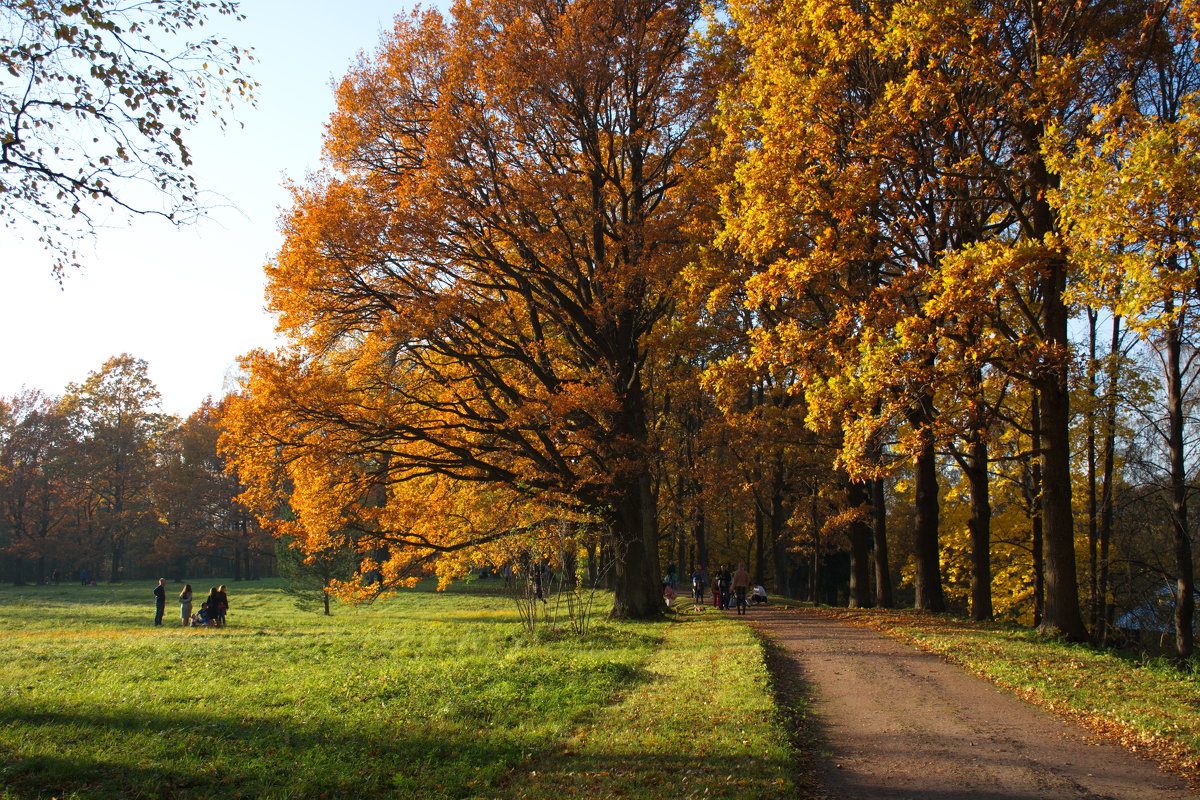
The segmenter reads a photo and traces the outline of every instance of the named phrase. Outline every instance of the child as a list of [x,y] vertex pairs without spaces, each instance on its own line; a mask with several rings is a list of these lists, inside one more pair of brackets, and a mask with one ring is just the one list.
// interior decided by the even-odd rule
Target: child
[[209,602],[202,602],[199,611],[192,615],[192,624],[194,627],[211,626],[213,619],[209,609]]

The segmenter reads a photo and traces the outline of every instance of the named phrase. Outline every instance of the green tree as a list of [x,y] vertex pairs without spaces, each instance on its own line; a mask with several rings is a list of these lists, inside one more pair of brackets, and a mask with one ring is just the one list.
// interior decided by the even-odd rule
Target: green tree
[[276,561],[279,574],[287,583],[286,591],[296,598],[298,606],[303,607],[316,602],[323,603],[324,615],[330,615],[330,588],[334,581],[346,581],[354,576],[359,567],[360,557],[352,547],[342,546],[306,554],[296,547],[290,539],[283,537],[276,544]]

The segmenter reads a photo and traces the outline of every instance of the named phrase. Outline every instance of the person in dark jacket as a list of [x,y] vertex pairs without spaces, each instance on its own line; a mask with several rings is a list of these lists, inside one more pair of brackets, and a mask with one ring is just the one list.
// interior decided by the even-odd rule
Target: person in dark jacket
[[223,584],[216,589],[217,601],[215,608],[210,606],[210,609],[213,613],[214,618],[218,627],[224,627],[228,608],[228,600],[226,592],[226,586]]
[[156,626],[161,626],[165,610],[166,599],[165,590],[166,578],[160,578],[157,585],[154,590],[156,609],[154,624]]

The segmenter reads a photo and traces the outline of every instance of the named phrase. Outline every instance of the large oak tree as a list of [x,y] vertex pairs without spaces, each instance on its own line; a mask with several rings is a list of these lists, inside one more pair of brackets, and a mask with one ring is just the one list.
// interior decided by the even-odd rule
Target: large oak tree
[[[644,617],[661,613],[645,368],[656,327],[671,310],[674,279],[686,251],[681,229],[689,208],[680,181],[702,154],[700,127],[711,114],[711,99],[691,47],[701,5],[689,0],[573,0],[474,0],[457,4],[449,21],[434,11],[400,17],[375,54],[364,56],[340,85],[327,139],[327,170],[294,189],[294,206],[284,219],[285,244],[269,270],[269,295],[290,345],[277,353],[250,357],[249,394],[232,408],[230,444],[243,477],[261,488],[281,487],[306,535],[352,528],[361,550],[373,541],[393,552],[462,548],[504,534],[504,519],[491,519],[475,537],[456,534],[452,541],[407,534],[397,521],[412,517],[388,508],[421,501],[404,485],[435,478],[449,495],[478,492],[597,521],[615,558],[615,617]],[[521,528],[523,516],[513,513],[511,531]]]

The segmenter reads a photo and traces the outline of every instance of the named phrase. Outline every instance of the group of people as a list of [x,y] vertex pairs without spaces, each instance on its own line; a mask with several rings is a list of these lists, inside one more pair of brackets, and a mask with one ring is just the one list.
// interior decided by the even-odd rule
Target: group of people
[[[200,605],[199,609],[193,612],[193,590],[191,584],[185,584],[179,595],[181,626],[186,627],[224,627],[229,605],[225,584],[212,588],[207,597]],[[161,625],[165,610],[166,596],[166,579],[161,577],[154,591],[156,606],[155,626]]]
[[[712,604],[720,610],[735,608],[738,614],[745,614],[749,603],[767,603],[766,589],[761,584],[752,586],[751,576],[742,564],[738,564],[736,570],[731,571],[728,565],[722,564],[713,575],[712,592]],[[703,609],[708,580],[703,566],[697,567],[692,576],[692,592],[696,610]],[[677,595],[670,568],[667,580],[663,582],[663,592],[668,606],[672,606]]]

